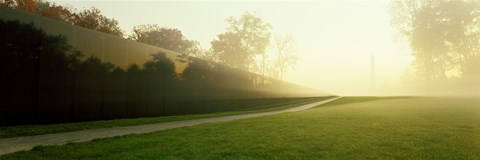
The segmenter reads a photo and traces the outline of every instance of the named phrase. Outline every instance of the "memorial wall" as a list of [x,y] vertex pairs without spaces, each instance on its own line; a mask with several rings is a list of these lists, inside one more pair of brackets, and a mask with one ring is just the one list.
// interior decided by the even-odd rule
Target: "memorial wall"
[[274,104],[284,103],[326,95],[317,91],[289,83],[192,57],[183,56],[179,53],[95,31],[3,7],[0,7],[0,65],[1,83],[0,120],[2,125],[19,124],[71,122],[107,119],[171,115],[206,113],[225,111],[241,110]]

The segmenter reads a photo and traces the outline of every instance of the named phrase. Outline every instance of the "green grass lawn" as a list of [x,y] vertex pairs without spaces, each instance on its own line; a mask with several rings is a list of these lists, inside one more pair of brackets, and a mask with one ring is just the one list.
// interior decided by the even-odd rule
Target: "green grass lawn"
[[22,136],[38,135],[43,134],[65,132],[89,129],[102,128],[107,128],[124,126],[145,124],[167,122],[185,120],[204,118],[224,116],[233,115],[253,113],[260,112],[264,112],[287,109],[320,100],[327,99],[333,97],[318,97],[316,98],[312,98],[296,100],[294,99],[289,100],[285,100],[279,99],[281,103],[277,103],[276,104],[274,100],[270,100],[271,105],[266,106],[262,108],[258,108],[250,107],[250,110],[246,110],[225,112],[221,112],[205,114],[186,115],[174,116],[150,117],[144,118],[122,119],[95,121],[75,123],[49,124],[47,125],[30,125],[8,126],[0,126],[0,138],[6,138]]
[[73,143],[62,146],[37,147],[30,151],[13,153],[0,158],[1,159],[158,159],[321,159],[471,159],[480,159],[480,100],[456,98],[377,98],[368,97],[364,98],[344,98],[322,106],[303,111],[233,121],[180,128],[146,134],[125,136],[98,140],[85,143]]

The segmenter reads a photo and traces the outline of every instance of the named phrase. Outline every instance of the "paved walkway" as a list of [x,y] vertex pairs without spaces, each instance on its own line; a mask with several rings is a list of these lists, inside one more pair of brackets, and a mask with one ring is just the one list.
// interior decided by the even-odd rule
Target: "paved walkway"
[[110,128],[105,128],[85,130],[69,132],[50,134],[30,136],[0,139],[0,155],[6,154],[19,151],[29,150],[38,145],[63,145],[70,142],[83,142],[90,141],[94,139],[112,137],[125,135],[146,133],[182,127],[190,126],[207,123],[223,122],[241,119],[271,115],[282,113],[299,111],[307,109],[333,101],[341,97],[337,97],[296,107],[284,110],[267,112],[228,116],[198,119],[179,121],[160,123],[140,125],[120,127]]

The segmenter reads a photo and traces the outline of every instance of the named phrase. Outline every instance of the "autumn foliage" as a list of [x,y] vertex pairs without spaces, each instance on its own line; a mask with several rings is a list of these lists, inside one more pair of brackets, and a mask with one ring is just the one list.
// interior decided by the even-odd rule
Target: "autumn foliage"
[[69,8],[53,3],[40,0],[5,0],[0,2],[0,6],[4,6],[12,8],[18,10],[38,15],[43,17],[47,17],[67,23],[84,27],[90,29],[95,30],[109,34],[119,36],[123,36],[123,32],[118,25],[118,21],[112,18],[108,18],[100,13],[101,11],[93,7],[89,9],[83,10],[79,12],[75,12],[74,9]]

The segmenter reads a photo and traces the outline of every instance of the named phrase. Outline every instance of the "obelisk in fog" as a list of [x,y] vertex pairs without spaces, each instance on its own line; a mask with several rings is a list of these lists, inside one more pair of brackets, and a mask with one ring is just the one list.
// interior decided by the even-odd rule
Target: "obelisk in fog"
[[375,58],[373,54],[372,53],[370,60],[370,84],[369,86],[370,92],[373,92],[375,87]]

